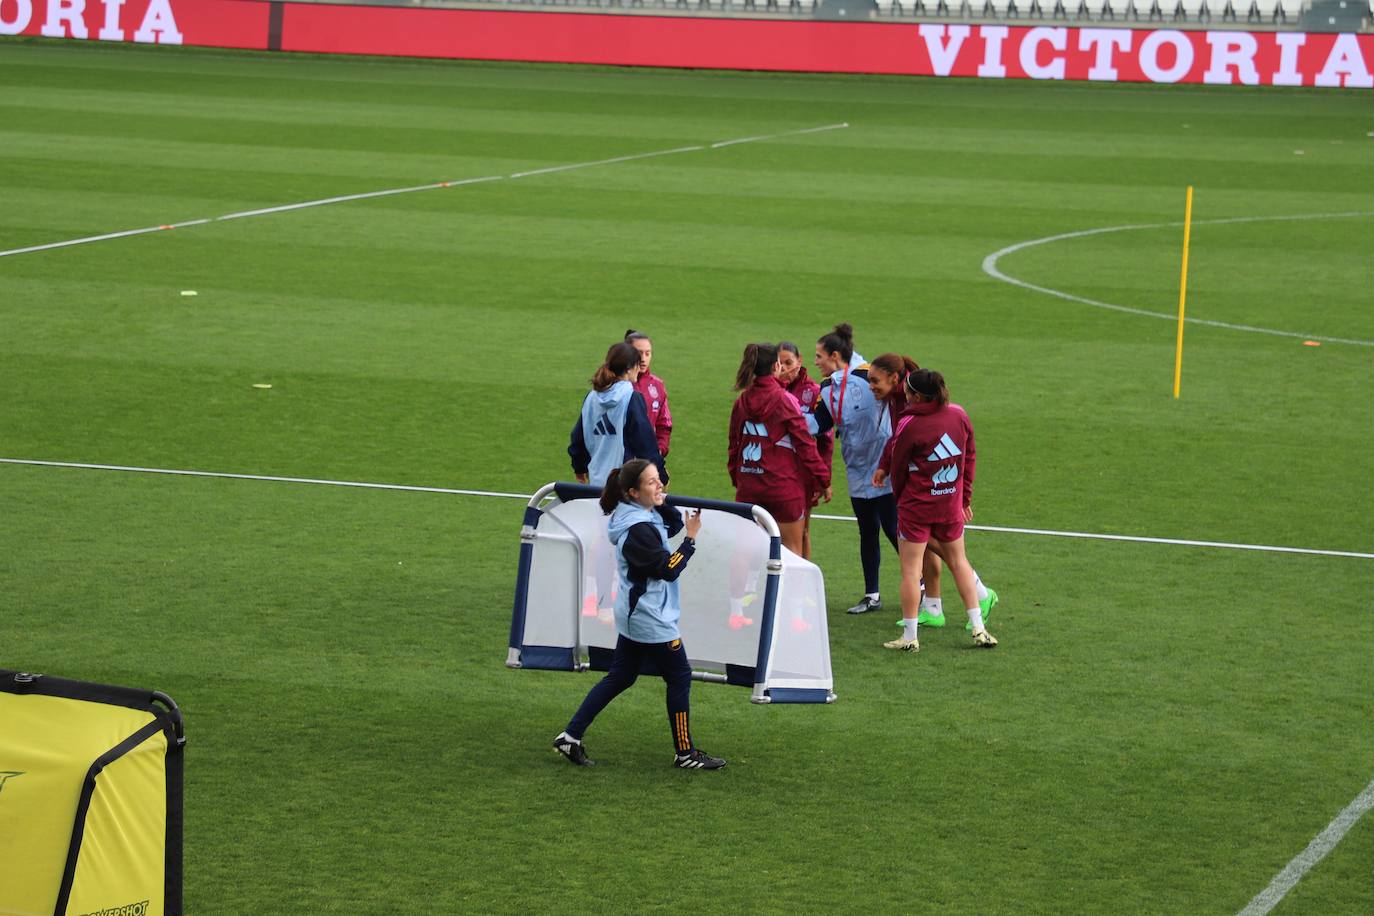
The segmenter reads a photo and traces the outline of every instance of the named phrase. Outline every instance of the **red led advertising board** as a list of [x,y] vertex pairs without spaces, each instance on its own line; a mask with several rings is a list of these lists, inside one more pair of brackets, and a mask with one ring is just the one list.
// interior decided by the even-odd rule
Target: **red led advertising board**
[[249,0],[0,0],[0,35],[40,35],[60,38],[393,56],[782,71],[892,74],[986,78],[1374,88],[1374,34],[1198,30],[737,19],[358,6]]

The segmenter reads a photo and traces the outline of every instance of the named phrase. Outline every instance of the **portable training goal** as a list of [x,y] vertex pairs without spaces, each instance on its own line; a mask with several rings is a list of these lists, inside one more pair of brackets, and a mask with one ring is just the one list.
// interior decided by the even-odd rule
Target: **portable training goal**
[[[775,520],[763,509],[746,504],[669,495],[667,503],[680,509],[702,509],[703,526],[694,556],[679,581],[682,612],[679,627],[697,680],[750,687],[754,703],[828,703],[834,701],[823,577],[817,566],[783,548]],[[615,549],[607,537],[607,519],[599,507],[600,488],[574,483],[550,483],[533,495],[525,510],[507,661],[510,668],[576,671],[607,670],[617,638],[613,610],[619,581]]]
[[0,670],[0,861],[0,914],[179,916],[182,912],[182,751],[185,740],[180,712],[170,698],[161,693]]

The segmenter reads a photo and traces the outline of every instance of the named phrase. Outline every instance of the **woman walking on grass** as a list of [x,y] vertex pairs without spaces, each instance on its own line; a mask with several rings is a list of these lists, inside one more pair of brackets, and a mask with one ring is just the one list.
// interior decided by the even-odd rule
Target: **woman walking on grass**
[[679,511],[664,504],[664,490],[657,467],[645,459],[630,460],[608,477],[599,503],[604,514],[609,515],[608,536],[616,551],[620,581],[614,609],[617,641],[607,673],[590,691],[564,730],[554,739],[553,748],[575,765],[593,765],[581,740],[597,715],[617,696],[635,683],[645,661],[652,661],[667,685],[667,710],[675,751],[673,766],[685,769],[720,769],[727,761],[707,754],[694,745],[689,725],[689,700],[692,670],[678,627],[681,611],[677,581],[695,551],[695,539],[701,528],[700,511],[690,512],[685,521],[686,536],[675,551],[668,551],[668,538],[685,527]]
[[[911,357],[894,353],[885,353],[873,359],[869,366],[868,382],[873,395],[886,409],[894,430],[898,427],[901,413],[907,408],[905,379],[920,368]],[[938,541],[933,541],[923,563],[922,592],[918,621],[919,625],[938,628],[946,625],[942,607],[940,562],[944,557],[943,548]],[[998,600],[997,592],[985,587],[975,569],[974,574],[976,591],[985,624]]]
[[883,644],[887,648],[913,652],[919,650],[917,631],[922,565],[928,542],[937,540],[964,602],[975,646],[993,648],[998,642],[985,628],[971,565],[966,558],[963,536],[964,525],[973,518],[971,498],[975,466],[975,445],[972,424],[962,407],[950,403],[943,375],[927,368],[909,372],[904,383],[907,405],[872,480],[876,486],[890,480],[898,505],[899,551],[902,569],[901,592],[903,616],[903,636]]

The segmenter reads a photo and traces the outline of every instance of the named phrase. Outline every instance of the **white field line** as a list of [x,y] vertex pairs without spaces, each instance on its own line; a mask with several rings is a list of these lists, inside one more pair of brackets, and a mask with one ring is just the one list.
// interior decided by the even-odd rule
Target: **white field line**
[[372,191],[237,212],[218,216],[183,221],[1,251],[0,257],[37,252],[216,222],[261,216],[353,201],[433,190],[446,189],[487,182],[518,179],[584,168],[594,167],[691,152],[708,151],[743,143],[758,142],[825,131],[848,128],[847,122],[770,134],[726,140],[706,145],[694,145],[634,154],[587,162],[568,164],[518,172],[444,181],[408,187]]
[[1374,780],[1370,781],[1361,793],[1329,823],[1325,829],[1313,839],[1305,849],[1290,861],[1265,889],[1255,896],[1241,912],[1239,916],[1263,916],[1271,911],[1311,868],[1317,865],[1341,840],[1362,815],[1374,807]]
[[[770,140],[783,135],[763,135],[715,142],[710,145],[710,149],[718,149],[738,144]],[[846,122],[812,128],[803,129],[791,132],[787,135],[798,134],[796,135],[814,133],[847,128],[850,125]]]
[[126,237],[159,231],[171,227],[167,226],[156,226],[138,229],[119,231],[96,236],[81,238],[59,242],[8,250],[0,253],[0,257],[53,249]]
[[0,463],[7,464],[117,471],[183,476],[277,482],[310,484],[358,488],[508,498],[529,500],[533,494],[525,494],[376,483],[259,475],[191,470],[166,469],[130,466],[0,458]]
[[516,179],[577,169],[618,163],[695,151],[700,151],[707,148],[700,145],[694,145],[679,148],[629,155],[594,161],[556,166],[514,173],[505,177]]
[[[215,217],[214,221],[224,221],[284,212],[356,200],[369,199],[427,190],[431,190],[451,186],[452,182],[439,182],[424,185],[339,196],[323,199],[238,212]],[[492,176],[475,180],[480,181],[494,180],[500,176]],[[182,224],[176,224],[171,228],[180,228]],[[463,183],[473,183],[472,179]]]
[[[100,470],[229,479],[294,483],[373,489],[521,499],[528,500],[533,495],[516,493],[378,483],[217,472],[9,458],[0,458],[0,464]],[[1374,553],[1194,540],[1062,531],[1039,529],[968,525],[968,529],[998,533],[1007,533],[1184,546],[1217,548],[1364,559],[1374,559]],[[855,517],[835,515],[812,515],[813,519],[854,522]]]
[[[1182,221],[1114,226],[1064,233],[1014,244],[989,254],[982,263],[982,270],[995,279],[1026,289],[1100,308],[1136,315],[1176,321],[1178,315],[1104,302],[1030,283],[1008,275],[997,268],[997,263],[1003,256],[1028,248],[1068,239],[1120,232],[1166,228],[1183,226]],[[1341,338],[1237,324],[1185,316],[1185,322],[1239,331],[1360,346],[1374,346],[1374,340]],[[1374,216],[1374,211],[1361,211],[1281,216],[1243,217],[1193,221],[1193,225],[1218,225],[1263,222],[1306,221],[1357,218]]]
[[[1374,553],[1369,553],[1320,549],[1210,541],[1080,532],[1025,528],[973,525],[965,525],[968,530],[1048,536],[1184,546],[1205,547],[1256,551],[1370,559],[1374,559]],[[856,521],[854,517],[846,516],[812,515],[813,519]]]

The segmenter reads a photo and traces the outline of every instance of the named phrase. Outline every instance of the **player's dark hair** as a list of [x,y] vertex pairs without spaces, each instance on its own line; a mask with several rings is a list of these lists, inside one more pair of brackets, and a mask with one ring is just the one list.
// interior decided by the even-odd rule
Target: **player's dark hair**
[[652,343],[650,336],[645,333],[632,329],[628,329],[625,334],[624,338],[624,342],[633,346],[634,342],[638,340],[644,340]]
[[777,344],[777,348],[780,353],[784,351],[789,352],[800,359],[801,354],[796,344],[790,341],[782,341]]
[[777,359],[778,347],[769,343],[751,343],[746,346],[736,377],[735,390],[741,391],[749,387],[757,377],[772,375]]
[[870,361],[870,368],[876,368],[895,377],[899,383],[903,382],[908,375],[920,368],[914,360],[907,356],[894,353],[885,353]]
[[622,341],[611,346],[602,365],[598,368],[591,381],[592,388],[598,392],[607,390],[628,371],[640,364],[640,357],[638,352],[633,346]]
[[940,372],[928,369],[916,369],[907,375],[905,384],[910,400],[910,395],[920,395],[924,400],[933,402],[942,407],[949,403],[949,397],[944,378]]
[[838,352],[846,363],[852,358],[854,347],[852,326],[847,323],[840,323],[830,332],[819,338],[817,342],[821,345],[827,354]]
[[652,462],[645,459],[632,459],[609,475],[599,500],[599,504],[604,514],[610,515],[619,503],[628,501],[628,490],[639,488],[639,481],[646,468],[652,465]]

